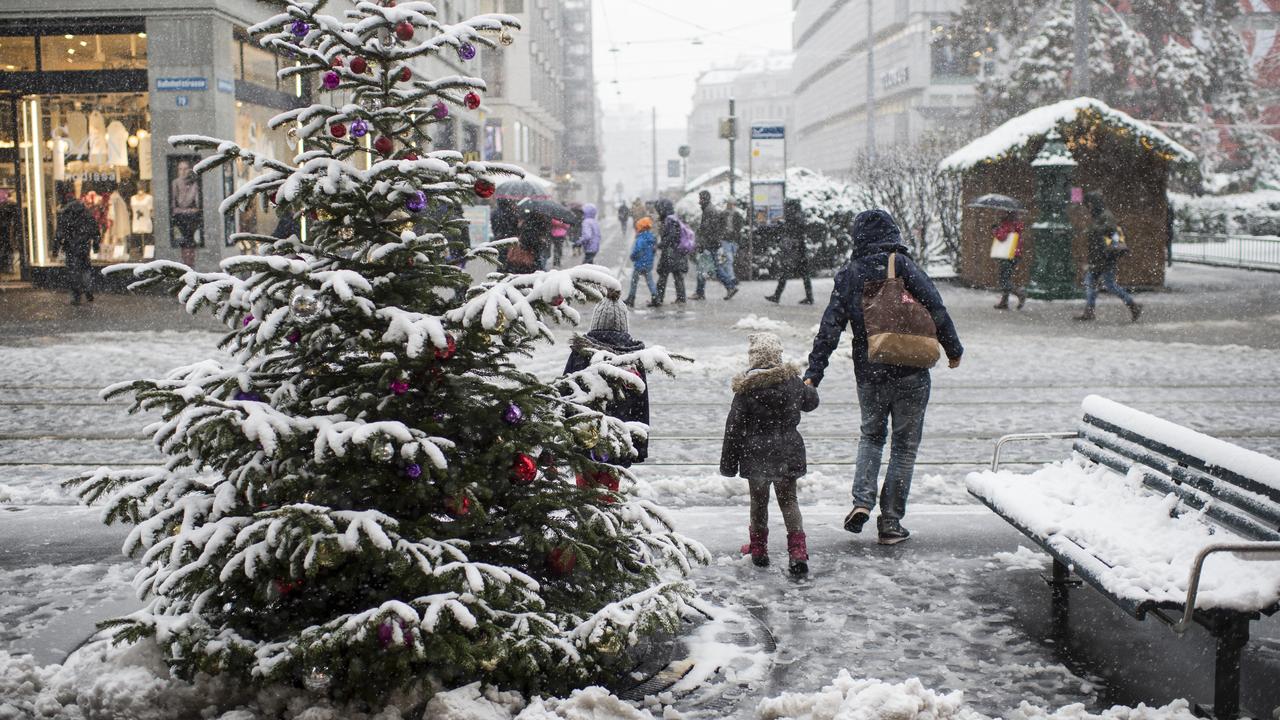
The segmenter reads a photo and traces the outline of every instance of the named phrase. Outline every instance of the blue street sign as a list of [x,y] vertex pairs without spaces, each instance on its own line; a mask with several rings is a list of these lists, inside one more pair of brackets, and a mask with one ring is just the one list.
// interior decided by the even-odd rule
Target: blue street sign
[[208,86],[207,78],[203,77],[161,77],[156,79],[156,91],[202,91],[207,90]]
[[189,106],[189,96],[185,95],[178,95],[175,99],[177,107],[185,107]]
[[779,125],[751,125],[751,140],[772,139],[785,139],[785,125],[777,124]]

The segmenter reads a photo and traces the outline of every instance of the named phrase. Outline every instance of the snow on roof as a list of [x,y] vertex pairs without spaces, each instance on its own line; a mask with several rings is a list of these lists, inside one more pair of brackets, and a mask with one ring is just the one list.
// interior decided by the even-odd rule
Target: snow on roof
[[[726,165],[721,165],[701,174],[688,182],[685,186],[685,192],[690,192],[698,189],[707,184],[718,181],[727,179],[729,172],[729,167]],[[745,178],[745,173],[735,168],[734,173],[736,178]]]
[[965,171],[983,163],[994,162],[1024,150],[1029,142],[1056,128],[1061,129],[1077,121],[1082,114],[1095,113],[1108,125],[1125,127],[1134,135],[1134,139],[1153,150],[1163,152],[1176,161],[1194,162],[1197,156],[1155,128],[1094,98],[1081,97],[1037,108],[1006,122],[991,132],[972,141],[943,160],[938,167],[946,171]]

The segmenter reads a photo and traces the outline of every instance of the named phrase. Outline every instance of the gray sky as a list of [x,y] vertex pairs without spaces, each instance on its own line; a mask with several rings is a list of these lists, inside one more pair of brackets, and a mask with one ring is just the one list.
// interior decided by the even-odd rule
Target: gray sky
[[790,49],[792,0],[593,0],[595,74],[599,96],[608,114],[622,105],[641,107],[657,105],[659,126],[683,127],[691,105],[694,82],[699,72],[715,65],[730,65],[738,56]]

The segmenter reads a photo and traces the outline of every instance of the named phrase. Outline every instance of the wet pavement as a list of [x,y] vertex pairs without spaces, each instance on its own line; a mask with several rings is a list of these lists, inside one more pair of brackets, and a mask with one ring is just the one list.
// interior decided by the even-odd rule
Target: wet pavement
[[[1208,702],[1212,687],[1212,641],[1198,627],[1180,639],[1156,621],[1136,622],[1087,588],[1073,591],[1070,630],[1062,635],[1050,623],[1048,590],[1037,575],[1048,568],[1008,554],[1030,543],[983,507],[966,502],[963,475],[988,463],[993,439],[1006,432],[1072,428],[1084,395],[1097,393],[1257,450],[1280,456],[1280,275],[1179,265],[1171,270],[1168,291],[1139,296],[1148,309],[1140,323],[1131,324],[1118,301],[1104,296],[1096,325],[1073,322],[1080,303],[1030,303],[1024,311],[994,312],[994,295],[943,284],[942,291],[968,350],[960,370],[937,370],[909,515],[910,542],[888,549],[840,530],[857,433],[857,410],[847,345],[838,350],[821,390],[823,405],[803,423],[813,473],[800,485],[813,573],[800,582],[786,576],[781,522],[774,511],[774,567],[758,570],[735,553],[745,536],[745,489],[740,481],[721,480],[716,471],[730,376],[742,367],[750,327],[775,327],[793,359],[805,355],[832,281],[815,280],[819,305],[799,306],[800,284],[791,282],[782,305],[767,304],[768,283],[748,283],[730,303],[713,284],[710,300],[633,313],[633,335],[696,359],[675,378],[654,380],[651,460],[636,471],[641,493],[669,506],[679,527],[708,546],[716,560],[693,578],[708,598],[749,609],[772,631],[777,643],[765,679],[743,690],[748,698],[819,689],[843,667],[855,675],[896,681],[915,676],[934,689],[963,689],[974,708],[989,715],[1008,711],[1024,700],[1046,706],[1160,703],[1179,697]],[[117,552],[126,529],[101,527],[97,510],[76,508],[57,482],[100,464],[145,464],[158,459],[142,432],[147,416],[128,416],[122,403],[103,403],[96,391],[109,382],[162,373],[174,365],[216,354],[217,324],[185,318],[170,299],[105,294],[93,306],[69,307],[60,293],[28,290],[0,292],[0,629],[0,650],[34,652],[44,662],[57,661],[100,620],[134,604],[127,583],[134,567]],[[1280,620],[1256,622],[1245,658],[1245,705],[1266,716],[1280,704]],[[1050,442],[1017,447],[1009,457],[1023,466],[1067,458],[1067,446]],[[530,358],[528,368],[547,378],[560,370],[566,351],[563,342]],[[615,265],[623,249],[615,234],[600,258]],[[741,702],[733,714],[749,718],[753,703]]]

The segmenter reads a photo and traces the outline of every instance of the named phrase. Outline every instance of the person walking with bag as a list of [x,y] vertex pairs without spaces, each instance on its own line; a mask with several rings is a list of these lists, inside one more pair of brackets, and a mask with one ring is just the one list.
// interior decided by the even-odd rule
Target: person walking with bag
[[638,219],[635,224],[636,235],[630,257],[634,265],[631,278],[630,289],[628,296],[623,302],[630,307],[634,307],[638,282],[642,276],[645,280],[650,293],[651,305],[656,301],[657,293],[652,273],[654,262],[656,242],[652,230],[652,219],[646,216]]
[[750,335],[748,354],[750,369],[732,379],[732,388],[735,394],[726,423],[719,471],[726,477],[740,476],[748,480],[750,495],[749,543],[741,549],[758,566],[768,566],[768,507],[771,487],[776,495],[788,535],[789,571],[797,575],[807,573],[807,543],[797,498],[796,481],[807,473],[805,445],[798,428],[802,413],[814,410],[820,404],[816,388],[801,382],[798,367],[782,362],[783,346],[777,335],[765,332]]
[[714,277],[723,284],[726,290],[725,300],[731,299],[737,293],[737,283],[733,276],[725,273],[720,258],[725,253],[724,244],[727,228],[727,218],[712,206],[710,191],[703,190],[699,194],[699,202],[701,215],[696,243],[696,256],[695,260],[697,268],[696,287],[693,300],[706,300],[705,290],[708,279]]
[[993,237],[991,255],[997,261],[999,282],[1002,294],[994,309],[1003,310],[1009,309],[1009,297],[1012,293],[1017,299],[1016,308],[1020,310],[1024,307],[1027,297],[1024,288],[1015,287],[1013,280],[1017,267],[1020,262],[1022,249],[1021,242],[1024,232],[1024,225],[1015,212],[1008,212],[1002,217],[1001,221],[992,228]]
[[1099,285],[1120,299],[1128,307],[1133,323],[1138,320],[1142,312],[1142,306],[1117,283],[1117,267],[1120,259],[1127,251],[1122,232],[1110,210],[1106,208],[1101,193],[1091,190],[1084,197],[1084,201],[1090,212],[1091,219],[1086,231],[1087,263],[1084,279],[1086,305],[1083,313],[1074,319],[1081,321],[1093,321]]
[[68,186],[61,189],[62,208],[58,211],[52,253],[55,258],[61,251],[65,256],[65,263],[68,273],[68,285],[71,296],[71,304],[79,306],[82,293],[90,303],[95,300],[92,285],[91,252],[97,252],[101,241],[98,224],[91,213]]
[[884,447],[892,418],[892,441],[887,471],[879,496],[878,541],[884,545],[905,541],[910,534],[902,525],[931,387],[929,369],[937,359],[939,342],[953,369],[960,365],[963,349],[954,325],[932,280],[910,257],[893,218],[882,209],[860,212],[850,228],[854,246],[851,259],[837,274],[834,288],[813,343],[804,380],[816,388],[821,383],[830,358],[846,326],[852,334],[854,368],[861,414],[860,435],[852,493],[854,507],[844,520],[845,530],[859,534],[877,503],[877,481]]
[[784,204],[784,216],[779,279],[774,293],[764,299],[778,304],[789,278],[798,276],[802,279],[806,297],[799,304],[810,305],[814,302],[809,261],[806,244],[806,225],[802,206],[798,199],[789,199]]
[[669,199],[661,198],[654,203],[659,216],[659,227],[658,248],[661,252],[657,266],[658,277],[655,297],[650,303],[651,308],[661,306],[665,300],[666,286],[669,275],[674,277],[677,305],[686,303],[685,275],[688,271],[688,252],[682,246],[683,223],[676,217],[673,204]]

